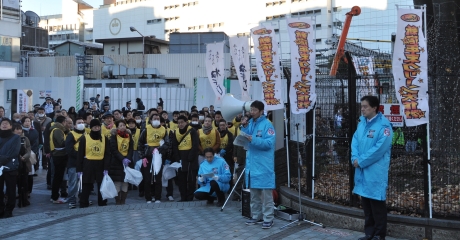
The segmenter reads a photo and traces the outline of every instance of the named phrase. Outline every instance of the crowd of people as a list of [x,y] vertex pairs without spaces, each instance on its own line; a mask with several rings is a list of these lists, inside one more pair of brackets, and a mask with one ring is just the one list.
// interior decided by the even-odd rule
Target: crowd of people
[[[34,110],[27,113],[14,113],[11,120],[5,117],[5,109],[0,107],[1,130],[0,135],[0,164],[4,173],[0,176],[0,186],[6,185],[6,195],[0,191],[0,208],[0,217],[11,217],[19,194],[18,207],[25,207],[31,204],[29,200],[33,185],[33,178],[40,165],[37,156],[42,156],[41,166],[47,171],[47,184],[53,204],[68,204],[68,208],[85,208],[93,203],[88,198],[93,191],[98,193],[97,205],[102,206],[107,205],[107,199],[103,199],[99,190],[105,174],[111,177],[119,194],[115,198],[115,204],[125,204],[130,189],[130,197],[143,197],[147,203],[159,203],[163,201],[175,201],[173,194],[174,184],[179,187],[180,197],[179,201],[206,200],[208,204],[222,207],[225,201],[225,195],[229,194],[236,178],[243,174],[242,170],[246,167],[246,179],[250,180],[252,185],[259,188],[274,189],[274,154],[266,156],[272,160],[268,165],[255,163],[251,171],[245,166],[248,150],[240,146],[233,145],[234,138],[243,131],[247,133],[255,144],[254,158],[265,155],[256,151],[274,150],[274,130],[270,122],[263,117],[263,124],[254,123],[251,128],[250,122],[254,116],[251,111],[244,115],[240,114],[232,119],[223,119],[221,112],[215,110],[213,106],[203,107],[200,111],[195,105],[188,111],[167,112],[163,107],[163,99],[156,107],[146,110],[140,98],[136,99],[137,108],[133,109],[129,100],[122,109],[111,109],[108,95],[101,102],[98,95],[85,102],[80,110],[72,107],[63,110],[60,99],[56,101],[48,97],[44,103],[35,105]],[[255,207],[260,210],[254,212],[256,221],[251,221],[247,224],[256,224],[267,211],[269,216],[264,218],[268,229],[273,223],[273,207],[268,206],[264,197],[269,191],[262,191],[253,193]],[[163,192],[162,177],[163,167],[175,162],[181,164],[176,177],[168,180],[165,196]],[[138,163],[144,180],[137,186],[125,182],[125,167],[135,168]],[[155,150],[160,152],[162,160],[162,169],[156,174],[151,173]],[[262,120],[264,104],[256,100],[257,115],[255,120]],[[268,132],[270,138],[268,142],[262,142],[262,137]],[[239,194],[234,194],[232,200],[236,201],[241,200]],[[236,187],[236,191],[241,191],[244,180]],[[265,175],[267,168],[273,175]],[[235,163],[239,166],[236,170]]]

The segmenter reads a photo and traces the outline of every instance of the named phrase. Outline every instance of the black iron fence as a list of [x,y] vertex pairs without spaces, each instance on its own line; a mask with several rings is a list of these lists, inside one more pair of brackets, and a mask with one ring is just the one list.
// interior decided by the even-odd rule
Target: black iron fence
[[[338,204],[349,206],[360,206],[359,196],[352,194],[354,169],[350,162],[350,146],[352,135],[355,130],[360,113],[360,97],[370,94],[379,96],[382,104],[397,104],[391,69],[391,55],[377,52],[374,56],[374,67],[377,73],[365,79],[349,71],[350,67],[345,64],[340,64],[337,77],[332,77],[327,74],[333,56],[318,57],[319,67],[316,82],[317,101],[315,111],[315,138],[313,150],[313,141],[302,143],[300,148],[303,162],[301,182],[301,190],[305,195],[312,196],[312,182],[314,182],[314,198]],[[390,213],[421,217],[428,217],[430,206],[435,217],[460,217],[460,202],[459,198],[460,178],[460,155],[456,152],[442,151],[442,144],[460,136],[443,136],[439,133],[432,133],[430,139],[437,142],[437,147],[428,154],[427,145],[427,133],[426,125],[414,127],[393,127],[394,132],[387,194],[387,208]],[[291,169],[291,185],[297,189],[297,174],[292,172],[298,166],[292,165]],[[297,155],[295,144],[291,144],[291,156]],[[313,111],[306,115],[309,122],[313,122]],[[432,206],[428,205],[430,188],[432,195]],[[429,185],[429,173],[431,173],[431,189]],[[315,168],[315,172],[311,173],[313,161]],[[442,115],[438,115],[431,118],[446,117]],[[314,160],[311,154],[314,150]],[[430,155],[431,161],[427,162]]]

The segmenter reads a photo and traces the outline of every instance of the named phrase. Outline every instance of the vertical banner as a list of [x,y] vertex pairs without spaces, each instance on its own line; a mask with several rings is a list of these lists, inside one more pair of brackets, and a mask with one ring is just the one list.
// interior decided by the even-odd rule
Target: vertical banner
[[403,109],[405,121],[407,126],[415,126],[427,123],[429,122],[428,87],[427,60],[426,41],[423,33],[422,18],[423,10],[417,9],[398,9],[397,20],[397,30],[392,66],[395,84],[396,96],[400,104]]
[[357,90],[357,94],[356,99],[358,103],[363,96],[371,95],[376,96],[377,94],[378,85],[375,80],[373,76],[375,74],[374,69],[374,62],[372,56],[368,57],[362,57],[352,56],[353,63],[357,74],[358,75],[362,76],[361,79],[357,80],[356,84]]
[[83,88],[84,76],[82,75],[78,76],[77,75],[76,90],[76,101],[75,108],[77,111],[82,108],[82,101],[84,97],[83,96]]
[[17,113],[25,113],[29,112],[32,108],[32,94],[33,94],[32,90],[28,89],[17,89]]
[[[278,47],[278,42],[275,37],[274,29],[270,27],[259,26],[251,29],[252,36],[254,44],[254,51],[256,59],[257,72],[260,82],[262,82],[262,99],[266,105],[266,109],[267,111],[279,109],[283,109],[282,90],[281,74]],[[256,98],[255,100],[260,100]]]
[[241,89],[242,93],[242,99],[240,100],[246,101],[250,100],[249,87],[250,74],[249,51],[249,45],[247,37],[230,37],[229,42],[231,48],[230,52],[231,52],[232,59],[234,64]]
[[223,85],[223,81],[225,76],[224,61],[223,51],[224,49],[224,42],[217,43],[210,43],[206,45],[206,59],[205,59],[207,75],[216,97],[217,102],[220,103],[225,93],[225,89]]
[[291,112],[294,114],[302,114],[306,113],[312,109],[316,101],[315,79],[316,79],[315,69],[316,51],[314,43],[315,43],[315,30],[313,29],[314,23],[311,18],[288,18],[286,21],[290,40],[291,60],[291,78],[290,91],[289,95]]

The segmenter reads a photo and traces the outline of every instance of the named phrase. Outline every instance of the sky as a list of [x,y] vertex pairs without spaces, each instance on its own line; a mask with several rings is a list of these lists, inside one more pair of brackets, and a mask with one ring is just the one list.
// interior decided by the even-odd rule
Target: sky
[[[27,11],[32,11],[36,13],[40,16],[57,14],[61,14],[61,4],[62,0],[22,0],[22,8],[21,8],[24,12]],[[103,0],[83,0],[87,3],[96,8],[100,8],[98,7],[103,4]]]

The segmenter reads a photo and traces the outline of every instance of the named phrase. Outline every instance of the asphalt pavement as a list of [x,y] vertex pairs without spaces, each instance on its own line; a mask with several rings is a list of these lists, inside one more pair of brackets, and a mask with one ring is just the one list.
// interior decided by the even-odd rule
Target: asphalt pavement
[[[168,201],[165,196],[167,191],[163,190],[163,198],[160,203],[153,203],[147,204],[144,199],[138,196],[138,190],[130,190],[125,205],[115,205],[115,199],[109,199],[108,206],[101,207],[97,205],[97,195],[91,195],[90,199],[95,203],[87,208],[81,208],[69,209],[67,204],[54,204],[50,202],[51,191],[46,189],[46,170],[39,169],[34,180],[34,186],[30,199],[31,205],[27,207],[14,209],[12,218],[0,219],[0,239],[141,239],[312,239],[330,240],[341,239],[357,239],[363,236],[363,233],[349,230],[314,226],[304,222],[300,224],[294,223],[282,229],[279,228],[291,222],[276,218],[273,228],[263,230],[259,224],[248,226],[244,223],[248,220],[241,215],[241,203],[229,201],[223,210],[215,205],[207,205],[205,201],[177,202],[179,198],[178,186],[174,186],[174,197],[177,201]],[[396,239],[387,236],[388,240]]]

